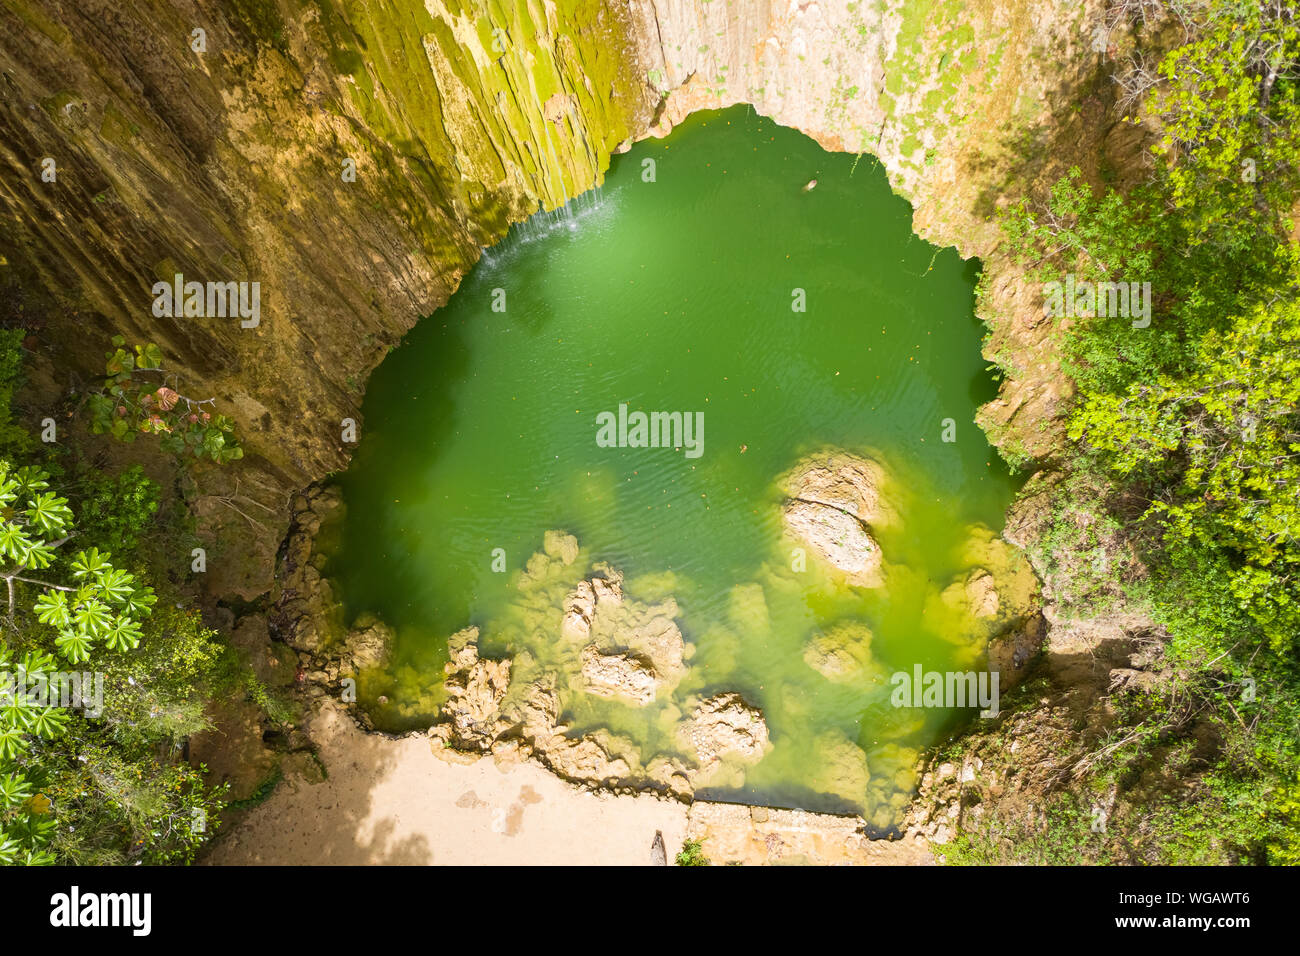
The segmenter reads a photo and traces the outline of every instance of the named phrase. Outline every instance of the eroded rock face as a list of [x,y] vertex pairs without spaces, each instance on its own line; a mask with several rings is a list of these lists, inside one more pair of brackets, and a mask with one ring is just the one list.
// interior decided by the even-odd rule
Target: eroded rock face
[[882,467],[874,461],[842,452],[829,452],[803,461],[788,474],[782,484],[788,497],[783,506],[783,521],[788,532],[811,549],[814,555],[845,574],[851,585],[873,588],[884,585],[881,548],[871,533],[871,527],[891,523],[895,513],[882,496],[881,489],[886,479]]
[[272,609],[268,617],[274,629],[288,645],[308,656],[322,656],[333,650],[344,637],[344,626],[338,599],[330,582],[320,572],[324,559],[316,550],[315,536],[324,520],[339,520],[343,507],[341,495],[335,488],[314,488],[296,496],[292,504],[294,522],[277,571],[277,585],[272,594]]
[[670,598],[657,604],[646,604],[634,601],[622,601],[618,604],[598,603],[592,637],[604,647],[626,649],[642,657],[648,662],[661,686],[675,685],[686,672],[686,659],[689,649],[675,620],[681,613],[675,600]]
[[595,594],[590,582],[584,580],[566,597],[561,627],[562,636],[567,640],[580,641],[589,637],[595,610]]
[[756,762],[765,754],[770,745],[767,727],[761,711],[747,703],[740,694],[732,692],[717,695],[701,702],[684,728],[685,737],[700,763],[701,771],[707,774],[725,759],[737,759],[748,762]]
[[581,688],[599,696],[624,698],[640,705],[654,700],[657,689],[673,687],[685,672],[688,649],[675,618],[681,613],[673,598],[652,605],[624,598],[621,572],[598,563],[591,578],[582,580],[565,596],[560,631],[565,641],[591,641],[581,652]]
[[924,841],[912,836],[899,840],[872,839],[866,820],[859,816],[845,816],[696,800],[690,808],[687,839],[702,840],[707,857],[716,865],[742,864],[747,865],[924,865],[934,862]]
[[452,659],[444,666],[448,675],[445,684],[449,699],[443,710],[446,723],[440,726],[448,731],[443,735],[444,741],[458,748],[484,750],[489,748],[502,731],[501,703],[509,687],[512,661],[483,659],[478,656],[478,628],[470,627],[459,632],[448,641]]
[[[604,570],[604,575],[581,581],[565,598],[561,632],[565,639],[573,641],[587,640],[590,636],[598,604],[603,608],[613,608],[622,604],[622,574],[602,566],[597,566]],[[576,552],[576,538],[574,547]]]
[[603,697],[623,697],[636,704],[647,704],[655,699],[656,676],[653,668],[644,660],[626,653],[601,653],[594,644],[584,648],[582,654],[582,675],[585,691]]
[[599,785],[619,785],[633,775],[635,763],[622,754],[635,754],[636,748],[630,742],[601,730],[578,738],[557,737],[545,748],[538,748],[536,752],[553,771],[568,779]]

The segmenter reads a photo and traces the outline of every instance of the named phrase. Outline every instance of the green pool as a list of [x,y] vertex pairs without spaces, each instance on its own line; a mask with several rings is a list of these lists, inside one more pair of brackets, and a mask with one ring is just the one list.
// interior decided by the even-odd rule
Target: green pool
[[[370,379],[356,459],[340,480],[348,510],[331,566],[350,616],[374,611],[397,630],[395,662],[362,686],[376,723],[397,729],[429,722],[438,706],[448,635],[472,623],[481,627],[483,654],[526,654],[534,669],[559,660],[557,631],[521,611],[517,574],[551,528],[575,534],[582,550],[573,577],[597,560],[623,571],[626,593],[641,600],[677,599],[679,627],[692,651],[686,674],[673,692],[644,707],[564,688],[565,724],[573,735],[601,726],[636,741],[646,754],[681,752],[674,729],[689,698],[736,690],[764,713],[773,746],[762,760],[705,791],[713,796],[816,809],[861,811],[884,826],[905,802],[917,753],[950,729],[960,713],[891,707],[888,672],[978,667],[987,634],[937,597],[971,564],[971,528],[999,530],[1014,484],[972,419],[977,406],[994,396],[972,307],[978,266],[912,235],[909,211],[872,158],[826,153],[807,137],[740,109],[694,116],[664,140],[646,142],[615,158],[600,193],[578,198],[565,214],[539,214],[487,253],[446,307],[422,321]],[[853,588],[814,560],[798,571],[782,529],[779,478],[805,454],[830,447],[871,455],[888,469],[899,523],[876,534],[890,571],[884,588]],[[602,447],[596,416],[624,411],[703,413],[702,442],[693,447]],[[805,658],[809,639],[847,623],[869,628],[872,665],[854,679],[830,680]]]

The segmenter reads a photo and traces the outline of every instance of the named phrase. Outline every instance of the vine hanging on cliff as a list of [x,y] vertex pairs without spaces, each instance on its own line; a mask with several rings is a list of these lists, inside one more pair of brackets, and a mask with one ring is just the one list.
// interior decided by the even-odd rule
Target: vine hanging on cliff
[[92,431],[97,434],[109,434],[123,442],[132,442],[139,433],[162,435],[161,447],[169,452],[198,459],[208,458],[220,464],[244,457],[234,431],[234,423],[229,417],[215,413],[215,399],[194,399],[180,393],[176,376],[162,371],[162,351],[156,344],[136,345],[128,349],[123,336],[113,336],[114,351],[106,354],[106,379],[101,390],[88,397]]

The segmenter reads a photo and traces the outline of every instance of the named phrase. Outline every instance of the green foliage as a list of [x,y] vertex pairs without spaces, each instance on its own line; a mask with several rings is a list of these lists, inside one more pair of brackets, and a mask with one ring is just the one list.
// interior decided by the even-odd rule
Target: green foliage
[[1220,564],[1236,603],[1249,612],[1266,637],[1279,649],[1292,644],[1300,631],[1300,429],[1300,302],[1292,300],[1259,307],[1234,319],[1225,334],[1212,330],[1201,339],[1195,370],[1183,376],[1159,375],[1147,383],[1133,383],[1123,393],[1086,394],[1070,426],[1070,436],[1100,453],[1106,466],[1122,478],[1138,475],[1162,490],[1147,514],[1157,519],[1165,535],[1235,559]]
[[75,665],[87,660],[97,643],[117,651],[134,649],[139,644],[140,618],[148,615],[156,599],[150,587],[137,587],[135,576],[110,565],[108,555],[93,547],[75,553],[68,566],[67,584],[51,579],[51,575],[32,577],[36,569],[49,569],[56,558],[55,550],[71,537],[72,514],[66,499],[50,492],[47,472],[29,465],[14,470],[8,462],[0,461],[0,558],[6,565],[0,572],[9,589],[9,616],[15,614],[15,590],[21,583],[44,588],[33,607],[37,620],[55,631],[54,644],[65,659]]
[[[1227,596],[1255,625],[1256,635],[1281,650],[1300,632],[1300,548],[1300,421],[1297,417],[1300,363],[1300,252],[1291,244],[1281,213],[1289,211],[1299,185],[1300,131],[1296,81],[1300,74],[1300,29],[1286,4],[1266,11],[1255,5],[1213,0],[1201,6],[1191,39],[1168,53],[1160,69],[1167,82],[1152,96],[1168,133],[1159,148],[1166,161],[1152,182],[1123,195],[1110,189],[1098,197],[1073,169],[1040,209],[1024,201],[1008,210],[1003,223],[1010,247],[1036,278],[1059,280],[1074,272],[1082,281],[1150,280],[1157,303],[1150,328],[1132,328],[1128,318],[1075,318],[1062,335],[1065,363],[1080,391],[1068,433],[1078,444],[1075,468],[1100,468],[1149,505],[1134,529],[1145,559],[1160,573],[1172,570],[1171,547],[1183,565],[1213,566],[1226,580],[1215,601]],[[1260,178],[1243,181],[1237,168],[1242,158],[1254,159]]]
[[[211,790],[202,783],[202,771],[177,758],[184,738],[206,728],[205,704],[225,649],[195,611],[177,608],[171,599],[154,614],[154,589],[138,580],[144,569],[114,566],[105,545],[133,553],[158,507],[158,489],[138,467],[114,476],[73,465],[71,472],[56,457],[46,456],[58,478],[41,466],[0,461],[0,573],[8,606],[0,642],[0,669],[10,680],[0,686],[0,862],[65,863],[187,862],[217,825],[224,789]],[[68,663],[94,672],[93,684],[104,696],[79,713],[57,698],[33,694],[18,679],[25,674],[52,681]],[[86,520],[77,522],[68,498],[58,492],[66,483],[86,510]],[[70,552],[66,545],[75,538],[82,547]]]
[[[1164,126],[1152,181],[1129,191],[1094,190],[1072,169],[1043,204],[1014,203],[1002,218],[1009,247],[1035,281],[1151,281],[1154,303],[1151,327],[1134,329],[1129,318],[1074,318],[1055,327],[1065,366],[1078,389],[1067,431],[1074,444],[1066,459],[1068,511],[1052,527],[1043,560],[1078,614],[1098,613],[1118,599],[1147,614],[1168,633],[1163,647],[1166,683],[1115,701],[1119,717],[1106,738],[1073,755],[1088,784],[1132,797],[1110,820],[1109,852],[1145,862],[1294,862],[1300,855],[1297,808],[1300,797],[1300,678],[1294,666],[1300,621],[1300,255],[1291,238],[1288,217],[1300,187],[1300,28],[1292,5],[1210,0],[1195,7],[1190,36],[1166,55],[1149,106]],[[1044,822],[991,821],[954,850],[957,859],[1101,861],[1102,851],[1074,829],[1072,805],[1044,806]],[[1121,576],[1116,557],[1144,571]],[[1243,689],[1258,684],[1257,699]]]
[[115,475],[95,472],[86,476],[77,499],[78,522],[81,535],[119,556],[129,554],[135,550],[143,532],[154,518],[159,506],[159,486],[145,475],[140,465],[134,465]]
[[712,862],[704,855],[702,841],[696,840],[686,840],[683,844],[681,851],[676,856],[675,861],[677,866],[709,866]]
[[250,669],[245,665],[239,670],[240,683],[245,693],[273,723],[281,725],[291,724],[300,716],[297,709],[292,702],[275,693]]
[[[218,825],[226,788],[208,788],[202,768],[188,765],[181,749],[187,737],[209,727],[206,704],[214,692],[228,690],[233,653],[153,568],[176,546],[158,539],[184,533],[171,510],[159,518],[159,488],[137,465],[115,475],[80,457],[75,447],[42,445],[12,423],[10,404],[20,370],[22,333],[0,332],[0,576],[6,609],[0,624],[0,863],[187,863]],[[188,403],[160,376],[161,353],[151,345],[128,352],[117,338],[104,392],[89,399],[93,409],[111,412],[104,431],[131,438],[139,431],[155,431],[195,456],[226,462],[240,456],[226,419],[203,412],[204,403]],[[71,665],[82,675],[83,703],[30,691],[68,676],[55,669]],[[149,581],[160,579],[168,591],[159,602]]]
[[208,789],[203,781],[204,769],[179,761],[163,759],[143,741],[120,741],[94,732],[85,721],[77,720],[83,734],[74,734],[68,751],[45,765],[42,790],[56,813],[59,825],[53,835],[52,848],[60,861],[76,865],[99,865],[138,862],[152,865],[192,862],[196,851],[218,827],[226,786]]
[[1011,253],[1034,281],[1064,281],[1071,273],[1080,282],[1149,282],[1153,301],[1150,327],[1133,329],[1131,317],[1107,316],[1055,322],[1064,366],[1081,389],[1091,392],[1121,391],[1156,374],[1183,374],[1196,367],[1203,335],[1226,327],[1225,318],[1273,299],[1278,288],[1293,280],[1294,264],[1286,246],[1265,235],[1252,247],[1231,252],[1191,242],[1186,219],[1168,212],[1167,187],[1157,182],[1140,186],[1125,195],[1110,189],[1098,196],[1076,167],[1054,185],[1049,200],[1040,208],[1023,199],[1004,210],[1000,219]]
[[217,633],[204,625],[198,609],[161,604],[144,624],[140,648],[128,657],[108,658],[99,665],[105,676],[105,720],[116,739],[138,738],[144,741],[163,741],[178,747],[186,738],[210,727],[204,708],[219,678],[226,650]]
[[[58,547],[79,531],[66,500],[50,491],[48,474],[32,465],[16,469],[0,460],[0,550],[7,565],[0,570],[9,587],[8,632],[0,643],[0,671],[48,675],[56,674],[56,658],[95,669],[96,687],[103,688],[102,706],[79,713],[34,699],[14,686],[0,696],[0,861],[38,863],[188,862],[216,825],[225,789],[210,790],[202,783],[202,772],[177,759],[176,747],[188,736],[206,728],[205,703],[225,650],[194,609],[177,608],[171,600],[151,614],[156,600],[151,587],[137,583],[136,575],[113,566],[95,544],[63,557]],[[104,515],[99,529],[120,540],[133,540],[152,509],[128,503],[125,513]],[[126,475],[128,486],[143,488],[139,475]],[[12,663],[14,646],[26,648]]]
[[29,451],[32,444],[30,437],[21,426],[13,422],[12,407],[13,396],[22,379],[21,368],[22,359],[21,346],[26,331],[19,329],[2,329],[0,333],[0,454]]
[[1200,10],[1197,35],[1172,51],[1160,63],[1159,74],[1167,81],[1157,99],[1165,134],[1153,150],[1166,162],[1169,201],[1188,223],[1190,241],[1235,251],[1252,247],[1260,230],[1271,231],[1278,216],[1288,212],[1300,180],[1300,140],[1294,133],[1300,125],[1300,27],[1290,3],[1244,3],[1237,0],[1213,0]]
[[53,740],[66,731],[68,714],[42,702],[27,692],[25,674],[47,674],[55,670],[53,658],[47,653],[30,650],[17,661],[12,660],[7,649],[0,645],[0,803],[0,864],[44,865],[54,862],[54,857],[46,848],[55,825],[48,813],[48,802],[36,791],[24,772],[24,766],[36,740]]
[[1113,862],[1104,835],[1093,832],[1090,808],[1080,806],[1077,800],[1069,794],[1059,794],[1041,808],[1040,819],[1031,825],[1021,820],[1004,820],[994,814],[974,827],[962,831],[941,850],[948,864],[962,866],[1016,865],[1047,866],[1065,866],[1086,863],[1103,865]]
[[[156,599],[151,588],[138,586],[134,575],[114,567],[94,546],[60,561],[57,549],[73,536],[73,516],[66,499],[50,491],[49,474],[30,464],[16,469],[0,459],[0,574],[7,587],[9,624],[13,627],[20,611],[31,613],[34,634],[51,633],[53,646],[65,661],[81,665],[95,652],[132,650],[140,644],[141,620],[148,615]],[[29,647],[16,663],[10,661],[10,647],[0,643],[0,667],[8,681],[0,696],[0,789],[4,806],[0,837],[0,860],[49,863],[53,859],[44,848],[54,826],[48,818],[48,796],[35,792],[25,771],[33,740],[50,740],[64,733],[70,714],[29,694],[23,675],[43,675],[44,681],[60,671],[47,647]],[[18,601],[28,590],[40,590],[31,604]]]
[[87,397],[92,431],[97,434],[109,434],[120,441],[131,442],[141,433],[162,435],[161,448],[183,457],[206,458],[221,464],[242,458],[243,452],[234,434],[234,422],[227,417],[208,410],[214,403],[213,399],[195,400],[180,394],[173,386],[177,383],[162,372],[162,352],[155,344],[137,345],[128,352],[124,337],[114,336],[115,351],[107,353],[106,380],[101,390]]

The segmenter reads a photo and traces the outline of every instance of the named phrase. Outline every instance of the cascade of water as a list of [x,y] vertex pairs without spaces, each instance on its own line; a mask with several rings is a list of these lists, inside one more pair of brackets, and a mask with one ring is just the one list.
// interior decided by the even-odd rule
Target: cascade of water
[[495,269],[512,255],[518,248],[545,238],[558,229],[565,228],[575,230],[583,217],[602,208],[604,204],[603,186],[597,183],[592,188],[573,197],[553,210],[539,210],[525,220],[512,226],[506,237],[492,247],[485,247],[481,250],[480,259],[484,268]]

